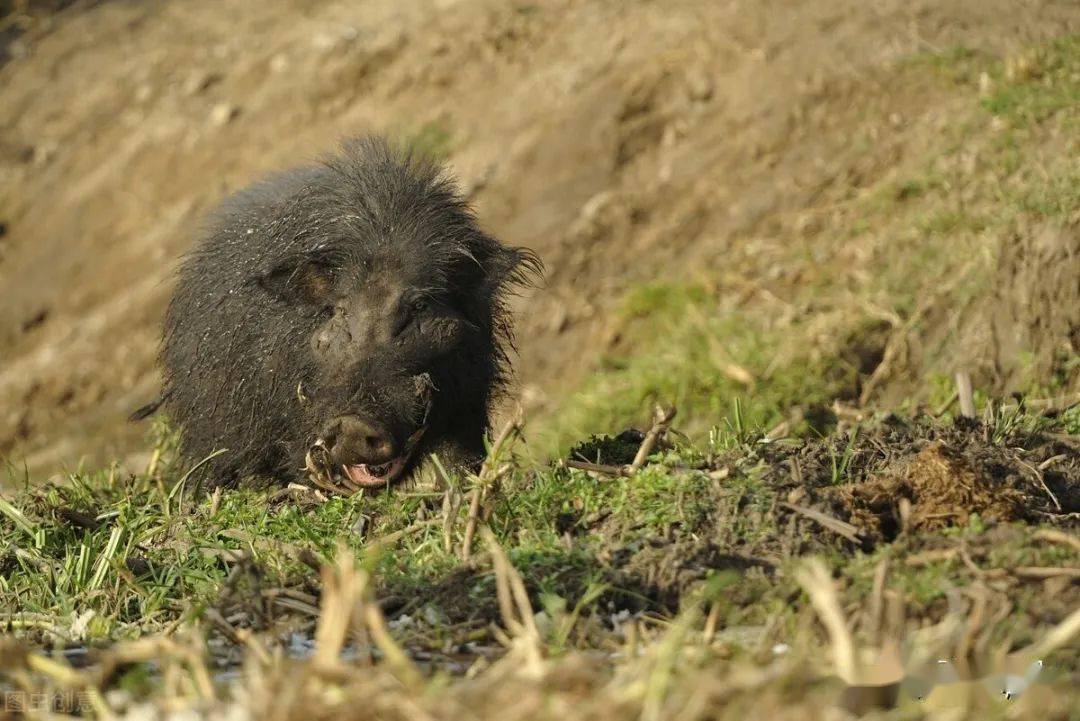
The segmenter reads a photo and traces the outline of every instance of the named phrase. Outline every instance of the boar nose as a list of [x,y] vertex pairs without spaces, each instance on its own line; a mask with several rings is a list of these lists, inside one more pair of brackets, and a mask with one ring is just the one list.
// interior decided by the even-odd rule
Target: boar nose
[[392,434],[375,422],[353,415],[337,417],[329,423],[322,434],[322,439],[329,449],[334,460],[341,465],[352,465],[357,464],[380,465],[388,462],[399,456],[399,450]]

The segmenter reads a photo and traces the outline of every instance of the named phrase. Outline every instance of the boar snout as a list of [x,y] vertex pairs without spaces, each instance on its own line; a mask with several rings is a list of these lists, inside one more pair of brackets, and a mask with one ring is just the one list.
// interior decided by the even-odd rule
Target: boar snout
[[326,425],[320,436],[337,465],[346,466],[359,464],[378,465],[387,463],[399,455],[399,446],[395,441],[391,433],[379,424],[354,415],[336,418]]

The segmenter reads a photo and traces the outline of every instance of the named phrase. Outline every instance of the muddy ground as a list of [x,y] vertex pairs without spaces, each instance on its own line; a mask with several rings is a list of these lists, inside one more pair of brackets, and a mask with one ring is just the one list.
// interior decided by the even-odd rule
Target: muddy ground
[[[911,58],[961,47],[995,57],[1080,28],[1073,0],[1034,0],[1019,13],[1011,0],[968,2],[820,0],[816,2],[674,2],[441,0],[347,2],[138,1],[75,2],[56,14],[45,3],[8,3],[4,20],[0,96],[0,450],[41,478],[86,458],[91,465],[126,457],[135,467],[145,462],[145,430],[123,422],[128,413],[155,394],[155,339],[177,257],[191,245],[203,213],[225,194],[269,170],[313,158],[347,134],[382,131],[447,157],[487,227],[506,241],[535,248],[548,267],[546,286],[515,304],[520,323],[519,396],[530,413],[539,417],[593,370],[611,334],[612,312],[623,290],[653,278],[695,279],[775,300],[822,276],[825,267],[846,267],[854,278],[873,271],[872,261],[834,234],[836,203],[921,161],[948,124],[956,92],[895,69]],[[1064,235],[1036,227],[1028,235],[1037,250],[1011,258],[1007,276],[1032,279],[1003,289],[1024,328],[1048,327],[1035,341],[1035,356],[1076,330],[1060,314],[1035,322],[1032,314],[1061,298],[1034,290],[1054,267],[1066,275],[1056,287],[1070,288],[1068,269],[1080,257]],[[991,368],[1007,385],[1010,359]],[[911,375],[889,379],[901,392]]]
[[[634,513],[623,514],[609,506],[593,508],[576,500],[550,521],[568,549],[581,551],[583,561],[575,567],[562,558],[546,569],[542,561],[528,571],[539,578],[550,572],[560,593],[569,599],[586,595],[588,585],[600,579],[612,587],[605,600],[608,610],[676,614],[690,592],[711,576],[728,571],[744,575],[752,589],[755,581],[775,584],[777,571],[792,559],[818,553],[850,560],[883,552],[898,560],[925,555],[926,562],[967,561],[974,578],[998,580],[998,590],[1015,599],[1025,585],[1034,588],[1040,613],[1061,618],[1080,604],[1079,579],[1063,577],[1051,583],[1054,593],[1041,593],[1039,576],[1019,576],[1004,582],[1001,567],[984,577],[975,562],[1024,564],[1007,553],[1022,546],[1030,528],[1046,525],[1074,532],[1080,522],[1080,458],[1075,437],[1022,427],[995,435],[993,427],[962,417],[952,424],[888,417],[884,421],[822,439],[751,442],[716,456],[700,457],[673,451],[660,472],[676,479],[678,518],[658,528],[650,522],[649,502],[640,498]],[[499,613],[495,603],[477,604],[475,586],[486,573],[465,567],[423,589],[385,588],[391,614],[413,611],[431,602],[458,625],[492,620]],[[605,437],[592,444],[593,454],[613,471],[590,472],[598,484],[616,483],[610,474],[630,459],[620,455],[622,440]],[[511,483],[489,510],[496,523],[518,503],[521,489]],[[940,621],[945,603],[922,606],[909,595],[909,612],[925,621]],[[754,605],[743,591],[733,590],[734,605]],[[439,514],[438,500],[432,500],[427,514]],[[562,481],[572,488],[578,480],[564,475]],[[526,477],[525,488],[538,482]],[[598,444],[610,452],[595,453]]]
[[[623,473],[643,434],[594,438],[551,466],[523,465],[510,442],[503,473],[491,480],[479,505],[480,539],[469,556],[468,508],[456,483],[331,499],[312,489],[225,490],[212,499],[184,497],[169,442],[153,475],[123,478],[104,472],[31,488],[0,508],[0,604],[8,633],[0,643],[0,686],[57,694],[74,684],[102,692],[102,709],[139,714],[141,705],[213,715],[232,703],[259,717],[259,699],[273,696],[274,718],[304,717],[325,705],[318,717],[416,718],[415,708],[373,711],[357,699],[377,698],[386,707],[419,698],[434,718],[619,718],[641,715],[641,683],[621,690],[620,679],[665,673],[665,718],[845,718],[834,707],[869,710],[851,701],[820,639],[836,639],[805,575],[816,564],[868,672],[898,693],[874,701],[900,718],[1071,718],[1080,668],[1075,637],[1080,628],[1080,467],[1073,415],[1012,413],[984,420],[880,417],[821,438],[766,438],[761,433],[730,434],[721,448],[689,446],[672,433],[639,472]],[[1003,699],[999,668],[1008,654],[1029,664],[1033,653],[1045,654],[1045,673],[1017,698]],[[977,681],[918,685],[943,657]],[[508,693],[502,704],[471,703],[469,713],[449,709],[479,684]],[[724,681],[708,701],[684,697],[710,678]],[[376,607],[377,619],[351,625],[352,613]],[[734,687],[747,674],[756,679],[752,693]],[[181,681],[201,675],[203,689]],[[333,678],[329,690],[311,677]],[[587,455],[590,469],[571,467]]]

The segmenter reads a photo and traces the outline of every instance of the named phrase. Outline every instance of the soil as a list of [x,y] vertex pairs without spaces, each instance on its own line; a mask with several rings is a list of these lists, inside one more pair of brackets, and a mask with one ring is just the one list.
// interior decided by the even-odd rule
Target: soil
[[[1072,439],[1031,429],[1002,430],[996,438],[992,427],[962,417],[949,426],[926,419],[905,422],[892,416],[861,430],[813,440],[748,445],[680,471],[686,473],[707,473],[716,480],[702,513],[691,523],[672,525],[664,534],[642,537],[630,523],[610,517],[584,518],[568,514],[555,520],[567,543],[586,550],[580,567],[559,567],[554,582],[560,595],[579,598],[598,578],[610,586],[600,601],[608,611],[676,613],[705,579],[725,571],[737,571],[740,583],[724,593],[734,607],[753,607],[756,594],[784,595],[790,581],[777,574],[786,561],[808,554],[842,554],[849,562],[891,544],[891,554],[900,560],[926,551],[957,559],[962,547],[974,564],[1010,549],[1019,554],[1030,541],[1030,527],[1050,524],[1073,534],[1080,523],[1080,458]],[[409,598],[405,612],[432,603],[457,624],[496,620],[499,612],[492,594],[477,594],[476,588],[489,574],[464,566],[422,588],[386,589],[391,598]],[[1080,603],[1080,579],[1062,576],[1043,592],[1037,579],[1019,578],[1006,582],[1035,589],[1026,603],[1036,604],[1046,616],[1061,619]],[[627,432],[615,438],[590,438],[588,457],[610,463],[627,462]],[[836,532],[797,508],[808,509],[853,527],[852,538]],[[943,605],[921,608],[913,602],[912,613],[937,621],[946,610]],[[529,570],[545,577],[543,564],[533,564]],[[403,611],[399,602],[387,609],[391,614]]]
[[[125,423],[126,415],[155,396],[158,327],[178,257],[191,246],[203,214],[224,195],[268,171],[314,158],[348,134],[378,132],[420,140],[445,154],[488,228],[508,242],[534,248],[548,265],[546,285],[519,300],[518,394],[529,413],[540,414],[595,367],[620,291],[646,279],[697,277],[785,297],[784,287],[813,280],[815,266],[791,262],[791,246],[811,249],[825,261],[859,256],[830,239],[827,210],[839,199],[920,159],[948,121],[949,94],[935,83],[911,78],[893,86],[892,68],[911,55],[962,46],[1000,57],[1016,48],[1080,28],[1073,0],[1033,0],[1019,13],[1011,0],[973,2],[824,0],[797,4],[740,0],[725,3],[677,2],[438,0],[349,2],[208,0],[140,2],[76,2],[54,13],[50,3],[15,3],[29,11],[1,18],[0,92],[0,288],[0,451],[37,478],[80,462],[145,464],[145,428]],[[1038,328],[1046,298],[1026,293],[1035,283],[1001,289],[1025,297],[1024,319],[1037,339],[1077,333],[1074,326]],[[868,148],[850,142],[857,135],[877,138]],[[1017,273],[1044,274],[1018,260]]]
[[[902,530],[927,531],[966,524],[974,514],[989,522],[1023,521],[1033,523],[1080,513],[1080,462],[1073,441],[1035,432],[1017,432],[995,442],[991,429],[978,422],[960,418],[954,425],[943,427],[894,419],[879,428],[806,444],[797,451],[773,457],[774,482],[794,500],[813,499],[827,505],[830,511],[861,529],[865,537],[876,542],[893,540]],[[902,517],[901,498],[911,503],[906,522]],[[833,477],[838,466],[844,468],[838,481]]]

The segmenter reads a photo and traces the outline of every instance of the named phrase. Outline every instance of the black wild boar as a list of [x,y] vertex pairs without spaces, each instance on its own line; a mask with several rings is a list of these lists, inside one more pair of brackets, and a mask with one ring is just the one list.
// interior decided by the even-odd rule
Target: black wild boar
[[529,250],[507,247],[479,229],[470,209],[438,165],[395,150],[381,139],[367,138],[346,143],[340,153],[317,164],[272,177],[228,198],[212,218],[205,235],[182,265],[165,321],[161,356],[166,374],[161,401],[181,432],[183,456],[192,464],[227,448],[200,468],[200,475],[213,484],[228,484],[247,476],[295,479],[309,475],[348,490],[387,485],[409,474],[425,454],[435,452],[447,463],[466,466],[481,457],[493,397],[506,380],[512,335],[504,300],[512,290],[539,275],[542,265]]

